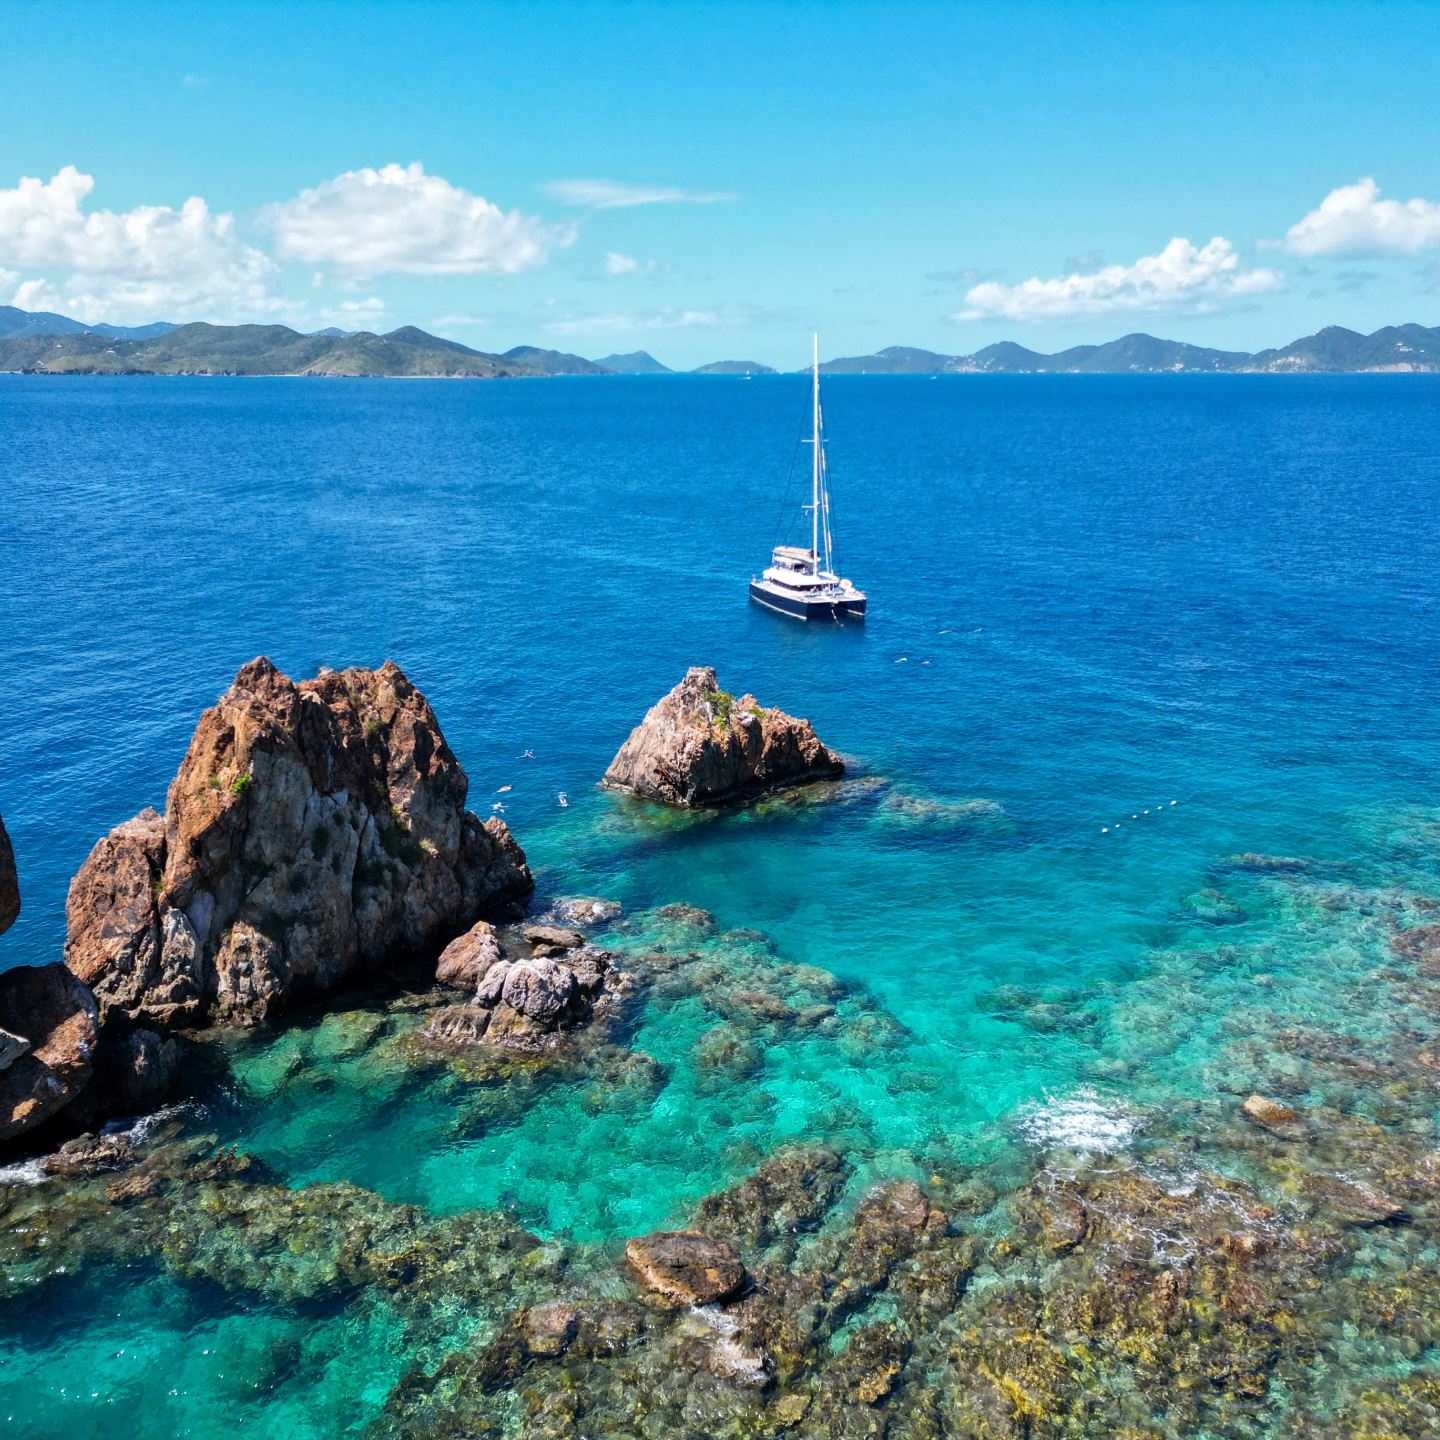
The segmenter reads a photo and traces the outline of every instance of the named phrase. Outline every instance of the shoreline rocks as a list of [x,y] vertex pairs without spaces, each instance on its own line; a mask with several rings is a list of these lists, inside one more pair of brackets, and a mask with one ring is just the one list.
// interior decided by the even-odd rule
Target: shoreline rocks
[[616,754],[602,780],[605,786],[673,806],[690,807],[740,800],[774,789],[839,778],[845,772],[842,760],[819,741],[809,721],[761,707],[751,694],[736,698],[721,689],[712,667],[692,667],[678,685],[650,709]]
[[20,966],[0,973],[0,1025],[25,1047],[0,1070],[0,1145],[41,1124],[75,1100],[90,1080],[99,1034],[99,1014],[91,991],[59,962],[43,966]]
[[465,807],[468,781],[427,702],[392,661],[375,670],[356,668],[294,683],[263,656],[240,669],[231,688],[203,713],[160,815],[149,809],[102,837],[72,883],[67,909],[66,964],[95,991],[103,1024],[167,1031],[219,1018],[252,1024],[298,994],[326,993],[360,969],[381,967],[394,957],[444,945],[488,909],[528,893],[534,886],[523,852],[498,817],[483,822]]
[[3,816],[0,816],[0,934],[10,928],[18,917],[21,907],[18,879],[12,845],[3,823]]

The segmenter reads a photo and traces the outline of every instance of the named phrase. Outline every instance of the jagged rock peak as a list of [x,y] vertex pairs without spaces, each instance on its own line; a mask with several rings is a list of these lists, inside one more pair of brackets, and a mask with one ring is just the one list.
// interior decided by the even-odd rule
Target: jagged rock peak
[[809,721],[760,706],[752,694],[736,697],[721,689],[712,667],[691,667],[681,682],[649,711],[618,752],[605,774],[604,784],[671,805],[690,806],[734,800],[777,788],[839,777],[845,769],[841,759],[819,741]]
[[263,656],[244,666],[214,707],[204,711],[168,795],[164,818],[148,809],[99,840],[70,886],[65,961],[95,991],[103,1021],[167,1029],[217,1018],[256,1020],[295,993],[328,991],[352,972],[405,953],[440,949],[490,908],[533,888],[524,854],[498,817],[484,822],[464,808],[469,783],[425,698],[392,661],[375,670],[354,668],[295,683]]

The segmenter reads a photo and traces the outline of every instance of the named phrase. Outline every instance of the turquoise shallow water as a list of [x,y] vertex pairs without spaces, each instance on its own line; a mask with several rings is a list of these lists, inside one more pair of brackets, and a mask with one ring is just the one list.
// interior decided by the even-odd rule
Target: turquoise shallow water
[[[499,1207],[546,1239],[614,1244],[672,1220],[786,1139],[828,1139],[860,1157],[854,1184],[1066,1142],[1143,1146],[1162,1120],[1215,1113],[1253,1082],[1246,1044],[1289,1027],[1339,1028],[1370,1047],[1427,1023],[1376,981],[1392,923],[1416,924],[1440,885],[1440,680],[1435,663],[1440,496],[1440,388],[1428,377],[838,377],[828,388],[837,527],[845,569],[872,595],[867,626],[809,631],[747,606],[743,581],[767,554],[805,392],[801,378],[488,384],[189,380],[63,381],[0,376],[0,613],[10,701],[0,725],[0,804],[17,848],[26,912],[0,944],[0,964],[56,958],[67,881],[99,833],[163,796],[199,712],[257,652],[294,674],[393,657],[426,693],[470,776],[473,808],[502,804],[548,895],[592,893],[621,899],[631,919],[612,943],[637,955],[659,940],[749,975],[783,963],[821,967],[849,987],[838,1030],[766,1033],[740,1070],[701,1063],[721,1018],[694,996],[647,1004],[629,1042],[661,1067],[633,1084],[562,1078],[524,1095],[394,1063],[409,1016],[374,1030],[320,1017],[236,1044],[230,1078],[192,1123],[260,1157],[290,1186],[343,1180],[436,1215]],[[19,1434],[106,1434],[119,1405],[135,1433],[335,1434],[369,1424],[417,1343],[374,1297],[317,1314],[103,1266],[11,1301],[0,1352],[0,1413]],[[858,777],[832,793],[726,814],[668,819],[594,790],[607,760],[646,707],[693,663],[713,663],[726,686],[809,716]],[[677,901],[711,912],[715,930],[683,932],[650,912]],[[1234,861],[1245,854],[1304,860],[1303,869]]]

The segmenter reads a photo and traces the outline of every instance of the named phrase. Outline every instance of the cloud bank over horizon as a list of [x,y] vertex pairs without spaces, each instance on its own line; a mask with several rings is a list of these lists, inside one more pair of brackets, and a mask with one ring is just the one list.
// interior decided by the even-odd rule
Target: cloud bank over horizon
[[358,276],[372,277],[391,272],[418,275],[517,274],[544,266],[552,249],[574,243],[574,226],[550,224],[516,210],[505,212],[485,199],[426,172],[418,161],[405,167],[395,164],[349,171],[300,193],[297,197],[262,208],[259,222],[274,233],[277,257],[310,265],[335,265]]
[[1367,177],[1352,185],[1337,187],[1314,209],[1289,228],[1282,240],[1259,242],[1262,248],[1279,250],[1298,257],[1344,258],[1416,257],[1426,248],[1440,247],[1440,204],[1418,198],[1403,202],[1380,198],[1381,191],[1375,180]]
[[964,308],[951,317],[960,322],[999,318],[1029,323],[1141,312],[1203,315],[1235,302],[1284,289],[1285,276],[1269,268],[1242,269],[1231,242],[1219,235],[1200,248],[1178,235],[1157,255],[1143,256],[1130,265],[1112,264],[1087,273],[1076,272],[1049,280],[1034,277],[1012,285],[987,280],[968,289]]
[[[707,204],[739,198],[731,194],[598,180],[554,181],[542,188],[562,202],[594,213],[560,223],[494,202],[415,163],[354,168],[250,212],[251,243],[232,212],[216,212],[197,194],[178,207],[140,204],[129,210],[85,209],[96,179],[67,164],[46,181],[28,176],[0,194],[0,298],[28,310],[62,310],[87,323],[206,320],[362,324],[400,323],[403,310],[377,283],[390,276],[434,284],[474,276],[498,285],[543,270],[605,212],[671,204]],[[1243,262],[1232,241],[1218,234],[1201,247],[1182,236],[1130,263],[1101,264],[1098,254],[1066,262],[1067,273],[1007,283],[969,271],[935,272],[970,282],[962,307],[944,318],[956,322],[1072,323],[1123,315],[1206,316],[1247,307],[1288,287],[1282,270]],[[1386,200],[1372,177],[1334,189],[1277,240],[1259,240],[1256,247],[1307,260],[1411,258],[1440,245],[1440,203]],[[530,311],[502,310],[510,327],[564,334],[657,331],[775,323],[775,302],[696,296],[637,310],[532,301]],[[648,275],[656,283],[676,267],[614,248],[602,250],[595,277],[609,284]]]
[[[212,214],[203,198],[191,195],[178,210],[165,206],[138,206],[129,211],[82,210],[81,203],[94,190],[94,178],[66,165],[47,182],[24,176],[15,188],[0,190],[0,265],[19,268],[2,272],[15,287],[11,302],[24,309],[64,308],[87,322],[142,316],[150,320],[169,313],[203,312],[246,317],[272,315],[286,307],[275,291],[280,270],[267,255],[239,239],[233,214]],[[24,278],[24,270],[44,270],[46,274]]]

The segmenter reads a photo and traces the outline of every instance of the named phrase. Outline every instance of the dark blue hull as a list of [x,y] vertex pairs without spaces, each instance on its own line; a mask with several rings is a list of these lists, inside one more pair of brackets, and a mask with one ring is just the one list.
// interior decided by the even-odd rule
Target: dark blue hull
[[832,621],[863,620],[865,613],[865,599],[847,602],[809,599],[799,596],[782,596],[751,581],[749,589],[750,599],[778,613],[802,620]]

